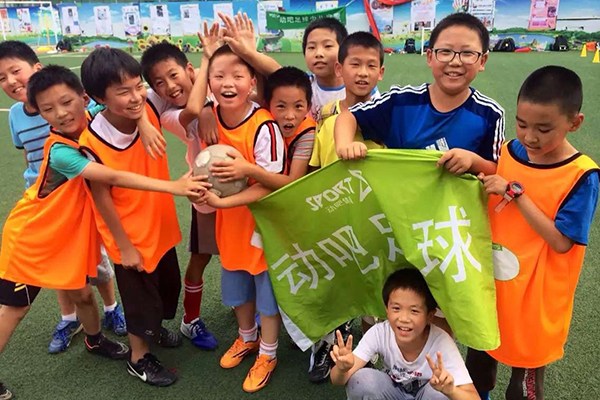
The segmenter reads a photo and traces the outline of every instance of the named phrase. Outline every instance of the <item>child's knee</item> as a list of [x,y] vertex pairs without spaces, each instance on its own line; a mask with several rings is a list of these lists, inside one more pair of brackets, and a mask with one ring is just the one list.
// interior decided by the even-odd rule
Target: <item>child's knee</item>
[[[378,398],[383,393],[384,389],[381,384],[381,380],[378,375],[383,372],[369,368],[362,368],[358,370],[351,376],[346,385],[346,391],[348,400],[352,400]],[[391,379],[385,374],[385,378],[391,383]]]
[[94,305],[94,296],[92,291],[87,287],[79,290],[73,290],[68,292],[68,295],[71,300],[77,307],[86,306],[90,306]]
[[13,321],[13,323],[20,323],[29,311],[32,306],[27,306],[21,307],[4,305],[0,307],[0,314],[3,317],[1,318]]

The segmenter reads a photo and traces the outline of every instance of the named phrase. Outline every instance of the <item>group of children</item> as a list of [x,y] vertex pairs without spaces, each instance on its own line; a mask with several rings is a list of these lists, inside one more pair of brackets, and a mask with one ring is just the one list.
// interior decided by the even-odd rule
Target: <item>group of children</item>
[[[11,128],[16,146],[26,148],[31,186],[4,223],[0,263],[0,352],[42,288],[55,288],[73,303],[84,331],[87,351],[115,359],[126,359],[128,373],[151,385],[168,386],[178,378],[151,353],[151,346],[175,347],[181,344],[181,334],[163,328],[161,320],[174,318],[182,285],[175,247],[181,239],[172,193],[191,199],[190,259],[184,278],[184,315],[179,331],[201,349],[214,350],[218,343],[200,318],[204,270],[213,254],[221,256],[221,301],[235,311],[239,336],[220,359],[221,368],[236,368],[247,355],[259,353],[242,386],[247,393],[265,388],[276,367],[281,319],[252,215],[246,205],[339,158],[349,160],[366,157],[369,148],[436,149],[444,152],[437,164],[454,174],[475,173],[489,195],[493,241],[514,253],[518,265],[495,265],[501,347],[488,353],[469,349],[465,365],[420,271],[405,268],[390,275],[382,291],[388,320],[368,329],[354,351],[347,325],[313,348],[309,380],[345,385],[349,398],[439,399],[487,399],[494,386],[497,360],[513,367],[506,399],[542,399],[544,366],[562,357],[573,305],[573,297],[598,196],[598,167],[569,144],[565,135],[578,129],[583,120],[581,80],[570,69],[551,66],[537,70],[523,83],[517,102],[517,139],[504,143],[504,111],[499,104],[469,86],[488,60],[489,40],[487,29],[472,15],[460,13],[445,17],[432,32],[426,58],[434,79],[430,85],[395,87],[381,95],[376,87],[384,74],[382,44],[368,32],[347,33],[340,21],[327,18],[312,22],[305,30],[302,47],[309,73],[280,64],[256,50],[252,22],[245,16],[221,16],[225,29],[215,23],[199,34],[204,50],[200,67],[196,70],[177,47],[164,42],[145,50],[140,63],[120,49],[96,48],[81,65],[81,80],[65,67],[40,65],[34,52],[21,42],[0,43],[0,87],[18,103],[11,110]],[[223,181],[248,178],[249,189],[223,199],[211,192],[205,176],[186,176],[171,182],[164,150],[161,126],[187,144],[186,160],[190,166],[202,147],[216,142],[236,148],[231,161],[216,162],[210,172]],[[130,346],[109,340],[100,332],[100,319],[89,284],[101,273],[100,263],[112,270],[100,251],[103,247],[113,262]],[[382,357],[383,371],[366,367],[376,353]],[[121,310],[112,296],[105,299],[107,313]],[[0,399],[10,399],[10,391],[0,384]],[[72,238],[68,249],[56,238],[66,235]],[[64,350],[77,328],[67,331]],[[539,183],[550,179],[557,183],[548,188]],[[91,98],[100,106],[88,109]]]

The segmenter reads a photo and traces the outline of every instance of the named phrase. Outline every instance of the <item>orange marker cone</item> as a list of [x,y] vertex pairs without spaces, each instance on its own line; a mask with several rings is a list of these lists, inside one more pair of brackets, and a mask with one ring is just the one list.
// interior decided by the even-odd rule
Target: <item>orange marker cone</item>
[[600,50],[597,49],[595,52],[594,59],[593,57],[592,63],[600,63]]
[[585,42],[582,47],[582,48],[581,52],[580,57],[587,57],[587,48]]

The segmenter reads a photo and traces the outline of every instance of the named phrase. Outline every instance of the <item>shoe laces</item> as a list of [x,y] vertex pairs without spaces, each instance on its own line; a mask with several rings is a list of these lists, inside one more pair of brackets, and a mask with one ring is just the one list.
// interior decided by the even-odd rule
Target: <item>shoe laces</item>
[[331,351],[332,345],[328,343],[327,343],[320,347],[315,356],[315,366],[319,366],[324,364],[326,359],[329,357],[329,352]]
[[196,321],[191,324],[190,331],[193,337],[194,336],[202,336],[206,333],[206,329],[205,325],[202,320],[198,319]]
[[[63,342],[67,341],[70,334],[70,322],[66,321],[61,321],[58,325],[53,333],[52,337]],[[63,322],[67,322],[66,324],[62,324]]]
[[259,371],[264,369],[268,369],[268,367],[273,358],[267,355],[259,355],[256,360],[250,371],[250,373],[255,373]]
[[159,360],[153,354],[147,353],[142,360],[140,360],[139,364],[142,364],[144,369],[148,372],[153,373],[157,373],[161,372],[164,368]]
[[125,321],[124,315],[120,312],[119,307],[118,305],[113,311],[107,313],[107,317],[110,321],[110,325],[114,328],[119,327],[124,327],[126,322]]

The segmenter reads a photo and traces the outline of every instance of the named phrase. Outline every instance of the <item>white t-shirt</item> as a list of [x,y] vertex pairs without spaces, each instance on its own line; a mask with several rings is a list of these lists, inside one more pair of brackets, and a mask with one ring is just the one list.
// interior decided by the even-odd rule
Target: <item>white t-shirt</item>
[[176,107],[167,101],[163,99],[155,92],[149,88],[147,97],[157,111],[160,116],[160,121],[162,126],[181,140],[187,146],[186,157],[186,161],[191,168],[197,155],[201,150],[201,143],[198,132],[198,120],[196,119],[189,123],[187,127],[183,127],[180,122],[179,116],[183,109]]
[[346,97],[345,86],[343,85],[336,87],[321,87],[318,83],[315,75],[309,74],[309,78],[311,83],[312,93],[310,115],[319,123],[321,110],[324,105],[336,100],[342,100]]
[[132,134],[126,134],[120,131],[116,128],[106,119],[102,113],[98,113],[90,124],[90,128],[100,136],[105,141],[114,147],[122,150],[130,146],[139,135],[137,126]]
[[453,376],[456,386],[473,383],[457,347],[452,338],[443,330],[432,324],[430,330],[428,339],[417,359],[411,362],[406,361],[397,344],[394,333],[388,321],[377,324],[367,331],[353,352],[354,355],[364,361],[369,361],[376,353],[382,357],[385,370],[392,380],[402,385],[409,390],[416,387],[420,387],[428,383],[432,376],[432,372],[425,357],[428,353],[435,362],[437,351],[441,352],[445,369]]

